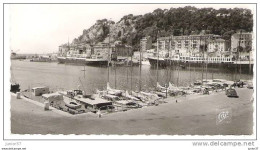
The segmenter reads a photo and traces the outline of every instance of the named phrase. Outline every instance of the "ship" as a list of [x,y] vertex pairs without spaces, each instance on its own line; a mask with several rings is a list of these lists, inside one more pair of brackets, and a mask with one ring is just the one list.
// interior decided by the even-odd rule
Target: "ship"
[[50,57],[52,56],[44,55],[42,56],[38,56],[40,57],[30,59],[30,62],[54,62],[57,60],[53,58]]
[[[26,56],[22,55],[16,53],[17,51],[15,52],[13,50],[11,51],[11,59],[26,59]],[[19,50],[18,51],[19,51]]]
[[58,58],[58,63],[65,64],[71,64],[80,65],[97,66],[107,66],[108,62],[108,60],[103,58],[104,57],[92,56],[90,57],[58,57],[57,60]]
[[158,63],[158,67],[164,68],[168,66],[178,66],[182,68],[195,67],[205,67],[206,63],[208,68],[221,68],[226,69],[233,70],[237,69],[239,72],[240,66],[243,73],[244,72],[251,72],[252,74],[253,62],[255,61],[245,61],[235,60],[230,57],[207,57],[209,58],[198,56],[185,56],[175,55],[172,57],[164,57],[166,58],[160,57],[150,57],[148,58],[150,65],[154,67],[157,67],[157,61]]

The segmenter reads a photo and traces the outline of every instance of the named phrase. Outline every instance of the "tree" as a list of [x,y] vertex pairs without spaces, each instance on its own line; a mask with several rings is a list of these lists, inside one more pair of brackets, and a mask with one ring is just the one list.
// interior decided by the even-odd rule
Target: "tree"
[[245,49],[246,52],[250,53],[252,51],[252,47],[250,46],[246,46]]
[[243,53],[244,49],[242,46],[238,46],[237,49],[237,51],[241,53],[242,51]]
[[121,31],[118,32],[118,37],[121,37]]

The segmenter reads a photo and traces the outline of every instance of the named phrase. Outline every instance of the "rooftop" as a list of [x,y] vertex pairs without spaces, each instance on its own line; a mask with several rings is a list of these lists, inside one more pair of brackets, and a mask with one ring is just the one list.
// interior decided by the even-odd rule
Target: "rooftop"
[[109,101],[105,100],[98,97],[93,100],[88,98],[84,98],[83,96],[79,95],[80,96],[76,96],[73,98],[84,103],[86,103],[92,105],[102,104],[107,103],[112,103]]

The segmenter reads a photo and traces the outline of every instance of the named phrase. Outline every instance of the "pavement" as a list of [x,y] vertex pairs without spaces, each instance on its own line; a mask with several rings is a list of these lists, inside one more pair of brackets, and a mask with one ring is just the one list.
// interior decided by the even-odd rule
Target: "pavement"
[[[240,88],[242,89],[236,88],[239,98],[228,98],[223,91],[209,95],[193,95],[177,98],[169,98],[166,100],[168,103],[128,111],[108,114],[104,115],[100,118],[95,114],[89,113],[68,117],[52,111],[45,111],[42,107],[21,99],[16,99],[16,96],[11,96],[11,133],[14,134],[117,134],[121,135],[123,134],[134,135],[139,134],[154,135],[249,135],[253,134],[253,114],[255,109],[251,100],[253,93],[253,89]],[[228,116],[218,117],[224,112],[229,112]]]

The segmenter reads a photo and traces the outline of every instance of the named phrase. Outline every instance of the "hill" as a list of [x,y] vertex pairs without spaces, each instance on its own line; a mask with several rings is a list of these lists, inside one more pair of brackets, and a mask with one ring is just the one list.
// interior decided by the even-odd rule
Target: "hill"
[[229,9],[222,8],[217,10],[212,8],[199,8],[188,6],[185,7],[173,8],[163,10],[159,8],[150,13],[144,15],[134,16],[131,14],[124,16],[116,23],[114,21],[105,19],[99,20],[92,26],[88,29],[84,29],[82,35],[81,35],[73,40],[73,43],[82,43],[82,42],[94,44],[100,42],[113,42],[117,40],[121,40],[125,44],[133,45],[135,50],[139,49],[139,45],[140,39],[144,36],[151,36],[154,43],[157,36],[182,35],[190,35],[203,33],[212,34],[222,35],[225,40],[230,40],[231,35],[237,31],[242,29],[246,32],[252,32],[253,28],[253,15],[251,11],[252,10],[239,8]]

